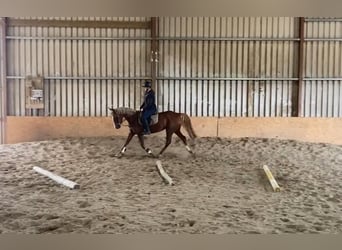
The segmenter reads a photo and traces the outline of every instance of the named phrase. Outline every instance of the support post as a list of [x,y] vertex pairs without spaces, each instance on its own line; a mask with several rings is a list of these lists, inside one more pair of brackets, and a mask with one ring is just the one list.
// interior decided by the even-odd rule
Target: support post
[[158,34],[158,17],[151,17],[151,70],[152,88],[155,89],[156,89],[157,67],[158,61],[158,40],[157,42]]
[[292,116],[295,117],[300,117],[303,115],[302,112],[302,94],[303,83],[304,55],[304,45],[305,39],[304,35],[305,21],[304,17],[299,17],[299,35],[298,56],[298,81],[296,85],[295,84],[292,93]]
[[0,144],[5,144],[7,141],[7,128],[7,78],[6,80],[7,74],[7,64],[6,45],[7,23],[7,18],[5,17],[0,17],[0,98],[0,134]]

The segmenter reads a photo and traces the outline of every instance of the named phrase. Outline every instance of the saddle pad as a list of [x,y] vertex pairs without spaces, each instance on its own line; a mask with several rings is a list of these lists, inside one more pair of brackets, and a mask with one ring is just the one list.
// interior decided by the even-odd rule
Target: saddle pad
[[158,123],[158,113],[155,114],[151,116],[151,120],[149,125],[153,125],[157,123]]
[[[157,113],[155,114],[150,117],[150,121],[149,126],[153,125],[159,122],[158,121],[159,114]],[[140,116],[138,120],[140,125],[142,125],[141,118]]]

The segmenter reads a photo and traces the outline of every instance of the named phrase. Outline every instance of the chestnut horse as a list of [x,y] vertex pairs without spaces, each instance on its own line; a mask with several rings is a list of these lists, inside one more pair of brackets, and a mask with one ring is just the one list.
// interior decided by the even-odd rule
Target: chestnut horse
[[[191,153],[194,153],[190,148],[187,143],[186,137],[182,134],[181,129],[182,125],[185,128],[191,139],[197,138],[192,126],[191,121],[188,115],[184,113],[178,113],[171,111],[167,111],[158,113],[158,122],[150,126],[151,133],[155,133],[166,129],[166,141],[165,145],[160,152],[159,155],[162,155],[166,148],[170,145],[173,133],[174,133],[182,140],[185,145],[187,150]],[[128,108],[120,107],[122,108],[115,108],[117,109],[109,108],[111,112],[113,123],[116,129],[119,129],[124,119],[128,122],[130,130],[127,138],[125,143],[122,148],[118,156],[120,156],[126,151],[126,147],[132,139],[134,135],[138,136],[141,147],[150,155],[152,155],[152,151],[148,148],[145,149],[143,132],[143,128],[139,120],[141,112]]]

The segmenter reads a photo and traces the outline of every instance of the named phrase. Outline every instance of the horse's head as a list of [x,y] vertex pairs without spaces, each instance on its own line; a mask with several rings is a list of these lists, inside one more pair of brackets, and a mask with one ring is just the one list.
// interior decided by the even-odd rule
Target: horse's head
[[118,112],[117,111],[117,110],[112,108],[108,108],[111,112],[113,123],[113,124],[116,129],[120,129],[121,125],[123,121],[123,116]]

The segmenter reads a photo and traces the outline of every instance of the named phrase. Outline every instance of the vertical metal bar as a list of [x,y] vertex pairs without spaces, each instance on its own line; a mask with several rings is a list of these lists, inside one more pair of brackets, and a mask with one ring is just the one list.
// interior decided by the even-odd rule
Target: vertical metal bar
[[300,117],[303,115],[302,106],[302,99],[303,75],[304,49],[303,51],[304,45],[304,31],[305,21],[304,17],[299,17],[299,37],[298,54],[298,80],[297,85],[295,84],[293,85],[292,92],[292,112],[291,116],[296,117]]
[[[128,43],[127,46],[128,47],[127,50],[128,55],[127,56],[128,59],[127,64],[127,71],[126,75],[129,77],[131,77],[133,70],[131,66],[131,55],[132,57],[131,48],[131,40],[128,40],[127,43]],[[128,101],[127,103],[128,107],[132,107],[131,102],[132,104],[132,93],[131,84],[131,80],[127,80],[128,95]],[[129,30],[128,28],[127,33],[128,37],[131,37],[132,35],[132,30]]]
[[[334,77],[339,76],[341,76],[341,45],[339,42],[335,42],[334,45],[334,72],[333,70]],[[335,82],[334,83],[334,88],[333,92],[335,96],[333,106],[334,104],[334,113],[333,117],[341,117],[340,114],[340,110],[341,106],[340,103],[341,97],[340,93],[342,81],[337,81]],[[341,34],[339,31],[342,31],[340,24],[342,24],[342,22],[340,23],[336,23],[334,36],[336,37]]]
[[[282,83],[283,82],[276,81],[275,98],[276,99],[275,114],[276,117],[281,116],[282,105],[281,98],[281,91],[279,87],[279,84],[281,87]],[[272,69],[274,76],[274,77],[278,77],[279,67],[279,57],[280,59],[279,51],[281,42],[274,42],[276,43],[275,58],[275,71],[274,73],[274,68]],[[278,16],[276,19],[277,20],[275,25],[274,26],[274,32],[276,33],[276,37],[279,38],[279,23],[280,21]]]
[[[122,73],[121,71],[122,76],[125,76],[127,58],[126,51],[126,40],[122,40],[122,56],[121,60],[122,64]],[[126,87],[126,80],[122,80],[122,106],[125,107],[126,107]],[[121,29],[122,36],[126,37],[125,36],[126,34],[126,30],[125,29]],[[122,21],[126,20],[125,19],[125,17],[123,17]]]
[[[177,67],[176,62],[177,58],[177,41],[172,41],[173,45],[172,55],[173,61],[173,71],[171,71],[173,76],[177,76],[176,71],[177,73]],[[172,101],[172,105],[175,111],[179,112],[178,107],[177,105],[176,107],[176,87],[178,80],[173,80],[172,83],[173,90],[172,97],[173,95]],[[176,36],[177,36],[177,19],[175,16],[173,19],[173,35]]]
[[[94,80],[95,90],[95,100],[96,105],[95,112],[95,116],[101,116],[102,114],[102,89],[103,81],[101,80]],[[101,76],[102,60],[101,52],[102,48],[102,41],[98,39],[95,43],[95,47],[94,54],[95,52],[94,58],[95,66],[94,64],[95,70],[95,77]],[[101,35],[101,28],[96,28],[95,31],[95,37],[100,37]],[[125,59],[123,62],[123,70],[125,70]],[[97,16],[96,21],[97,21],[101,20]],[[125,48],[123,45],[123,50],[125,54]],[[124,93],[124,99],[125,97],[125,91]]]
[[[86,102],[87,104],[87,109],[86,116],[94,116],[94,112],[95,113],[93,108],[95,107],[94,86],[94,80],[88,80],[88,90]],[[88,55],[88,75],[93,77],[94,75],[94,61],[95,63],[94,54],[94,45],[95,41],[93,40],[89,40],[91,41],[88,41],[87,51]],[[95,28],[91,28],[87,29],[89,36],[94,36],[95,32]]]
[[[255,112],[254,111],[256,95],[254,94],[256,83],[255,81],[251,82],[252,81],[246,81],[247,87],[246,104],[247,102],[246,109],[246,116],[254,116]],[[253,66],[255,58],[252,56],[251,49],[253,45],[253,43],[251,43],[247,42],[247,58],[246,73],[245,71],[246,76],[250,77],[254,77],[254,70],[252,70],[254,65]],[[248,28],[246,32],[248,37],[252,36],[251,26],[252,17],[248,18]],[[246,33],[244,33],[244,36],[246,36]]]
[[[331,117],[331,113],[333,112],[330,112],[331,108],[329,107],[332,107],[331,102],[333,100],[333,96],[331,93],[332,87],[331,89],[330,85],[333,85],[333,81],[326,81],[326,88],[327,86],[326,93],[326,112],[325,117]],[[327,48],[326,47],[327,53],[326,74],[329,76],[333,75],[329,72],[332,70],[333,70],[333,66],[331,63],[331,59],[332,57],[330,52],[330,48],[333,43],[329,42],[326,42]],[[328,25],[327,34],[328,32],[328,37],[331,38],[331,22],[329,22]]]
[[[44,57],[45,59],[46,69],[44,73],[46,75],[51,75],[51,72],[53,72],[53,67],[54,63],[52,59],[53,58],[54,58],[53,44],[53,40],[46,40],[46,54]],[[49,115],[50,116],[54,116],[56,115],[54,110],[55,102],[55,96],[53,91],[55,86],[55,82],[54,80],[50,80],[47,85],[46,93],[48,98],[48,104],[47,111]],[[52,33],[52,28],[46,26],[44,34],[45,36],[54,35],[50,33]]]
[[[316,82],[315,97],[316,102],[315,103],[315,111],[314,116],[316,117],[320,117],[322,112],[322,90],[322,80],[318,80],[314,82]],[[316,44],[316,61],[315,70],[317,78],[322,76],[322,50],[323,52],[322,46],[323,48],[322,43],[321,41],[317,41]],[[321,23],[317,22],[316,36],[320,36],[321,34]]]
[[[321,89],[322,87],[321,96],[321,117],[325,117],[326,114],[325,111],[324,107],[326,103],[325,101],[326,87],[325,89],[326,83],[326,81],[325,80],[321,80]],[[325,50],[325,41],[323,41],[321,42],[322,46],[322,55],[321,68],[321,72],[320,77],[325,77],[326,60],[325,59],[326,55]],[[325,23],[322,23],[322,34],[323,38],[325,37],[325,33],[326,27]]]
[[[213,109],[212,116],[214,116],[219,117],[220,115],[220,81],[215,81],[214,79],[213,84],[213,96],[212,94],[213,100]],[[214,58],[213,62],[214,66],[213,72],[214,76],[220,76],[220,52],[221,43],[220,41],[216,41],[215,43],[214,41]],[[214,28],[214,34],[215,36],[219,36],[222,34],[220,33],[221,27],[221,17],[215,17]]]
[[[230,85],[229,92],[230,99],[229,116],[233,116],[233,111],[234,110],[235,113],[235,108],[233,110],[233,105],[236,101],[236,97],[233,92],[235,91],[233,91],[235,88],[235,81],[230,81]],[[232,76],[233,69],[233,65],[235,65],[235,63],[233,63],[233,51],[234,53],[233,47],[235,46],[233,46],[235,42],[234,41],[230,41],[232,42],[229,42],[230,47],[229,52],[230,59],[229,62],[229,75]],[[230,19],[231,23],[230,32],[230,36],[233,36],[234,34],[234,21],[235,17],[231,17]],[[234,115],[235,117],[236,115],[234,113]]]
[[[113,76],[113,50],[112,52],[113,45],[113,41],[108,40],[106,43],[106,49],[107,57],[106,55],[107,60],[106,65],[107,65],[107,69],[106,71],[108,76]],[[113,80],[108,80],[107,83],[107,98],[106,116],[108,115],[108,109],[107,107],[111,107],[113,104]],[[111,29],[107,29],[107,31],[106,35],[109,37],[113,37],[113,33],[112,35],[113,30]],[[135,68],[134,70],[134,75],[135,73]],[[134,44],[135,46],[135,41]]]
[[[73,101],[75,106],[73,111],[73,115],[76,116],[84,116],[84,112],[85,86],[85,81],[83,80],[77,80],[77,86],[73,85],[74,100],[77,100],[77,102]],[[77,76],[84,76],[84,69],[85,65],[84,58],[84,41],[77,41],[75,46],[77,49],[76,53],[77,57],[75,58],[78,67],[76,68],[77,74]],[[73,34],[77,36],[81,34],[83,34],[83,30],[78,29],[80,28],[75,28]]]
[[[53,48],[55,55],[54,60],[54,64],[53,73],[56,74],[56,72],[61,72],[61,64],[60,60],[61,56],[60,51],[60,40],[56,40],[55,39]],[[56,80],[55,83],[56,83],[55,88],[55,92],[56,104],[55,108],[56,116],[61,116],[61,103],[62,97],[61,88],[61,84],[62,80]],[[59,30],[60,32],[59,28],[54,27],[54,34],[55,36],[59,36],[60,35]]]
[[[111,57],[109,62],[110,68],[109,66],[111,74],[109,75],[114,76],[115,70],[114,64],[115,65],[114,61],[115,47],[115,41],[110,41],[110,57]],[[114,91],[114,80],[111,80],[111,99],[110,106],[113,107],[114,105],[114,96],[115,98]],[[111,37],[114,36],[114,31],[112,28],[110,33]]]
[[[235,96],[236,100],[235,105],[235,116],[241,116],[241,112],[240,111],[242,110],[241,106],[242,102],[242,98],[241,98],[240,94],[242,94],[241,82],[241,80],[237,80],[234,84],[235,88]],[[240,42],[238,41],[235,42],[236,46],[234,51],[235,53],[233,58],[235,59],[235,65],[233,73],[235,73],[235,75],[239,75],[239,70],[240,58],[240,45],[239,47]],[[240,28],[240,18],[238,17],[234,20],[236,20],[236,34],[234,35],[239,36]]]
[[[216,102],[218,101],[217,97],[215,100],[216,87],[215,89],[216,81],[212,80],[208,86],[208,91],[209,109],[208,116],[215,116],[216,106]],[[217,41],[211,41],[212,47],[209,51],[210,55],[211,55],[210,60],[212,65],[209,72],[209,76],[213,77],[215,76],[216,68],[216,57],[217,59],[216,50],[216,45]],[[208,35],[211,36],[209,37],[216,36],[216,17],[211,17],[212,21],[209,27],[209,28],[212,32]]]
[[[333,87],[332,93],[333,91],[332,100],[332,117],[337,117],[336,115],[336,111],[338,107],[336,101],[336,81],[332,81],[332,89]],[[336,66],[338,65],[338,61],[335,60],[337,59],[336,52],[336,48],[338,47],[338,43],[336,42],[335,42],[331,45],[333,46],[332,57],[332,64],[333,66],[332,73],[335,78],[336,74]],[[333,35],[335,39],[336,37],[336,30],[337,24],[335,21],[334,26],[334,33]]]
[[[271,75],[270,72],[272,70],[270,70],[272,63],[272,47],[268,45],[270,45],[271,41],[266,41],[265,52],[266,53],[265,60],[265,72],[267,76]],[[268,90],[267,95],[267,102],[268,116],[272,117],[272,81],[267,81]],[[265,34],[268,38],[270,32],[271,33],[273,32],[269,30],[273,29],[272,28],[272,23],[271,25],[268,16],[266,19],[266,25]]]
[[[171,62],[171,58],[174,56],[171,57],[171,41],[168,41],[168,53],[169,55],[167,65],[168,63],[168,76],[170,76],[171,70],[171,66],[172,66]],[[167,87],[168,93],[168,105],[167,109],[170,110],[171,106],[171,97],[170,84],[170,80],[167,80],[168,84],[168,89]],[[169,17],[168,20],[168,35],[170,35],[171,31],[171,17]],[[172,42],[173,44],[173,41]]]
[[[177,96],[178,102],[178,108],[179,112],[183,112],[182,108],[183,106],[182,101],[183,103],[184,98],[183,96],[184,92],[182,92],[183,80],[179,80],[177,86],[178,84],[178,92]],[[183,41],[179,41],[179,44],[178,49],[179,47],[178,56],[178,61],[179,59],[178,66],[178,76],[183,77],[183,70],[184,65],[182,65],[182,61],[183,57],[182,48]],[[180,37],[184,34],[181,33],[183,32],[182,28],[183,26],[182,17],[178,17],[177,19],[179,20],[179,25],[177,25],[177,27],[179,34],[178,36]]]
[[[190,76],[188,74],[188,70],[190,63],[188,53],[189,55],[190,50],[188,50],[188,41],[184,41],[184,56],[185,54],[184,63],[184,76],[186,77]],[[189,95],[188,97],[188,90],[189,82],[188,80],[184,80],[184,94],[185,98],[184,107],[184,113],[189,113],[187,112],[191,110],[188,109],[189,102],[191,99]],[[185,34],[188,38],[190,31],[189,33],[188,21],[188,17],[186,17],[184,18],[185,22]]]
[[[56,80],[52,80],[49,85],[50,91],[49,90],[50,98],[50,114],[53,114],[53,116],[57,116],[56,111],[56,101],[57,103],[56,97],[57,99],[56,92]],[[49,47],[49,55],[48,59],[49,63],[49,75],[51,75],[55,74],[55,59],[56,55],[54,47],[55,47],[55,41],[53,40],[49,40],[48,49]],[[48,35],[50,35],[54,36],[55,34],[54,27],[53,29],[52,27],[48,29]],[[24,51],[24,45],[21,46],[23,46],[23,50],[21,51]],[[24,70],[24,69],[25,68],[21,69]]]
[[[287,49],[287,60],[286,71],[288,76],[292,77],[293,75],[293,66],[292,68],[293,60],[293,55],[292,50],[294,42],[288,42]],[[293,84],[293,81],[288,81],[287,84],[287,100],[288,104],[287,113],[287,117],[290,117],[291,115],[292,110],[291,97],[291,92]],[[288,33],[287,35],[292,37],[293,35],[293,19],[292,17],[290,18],[289,16],[288,21]]]
[[[319,94],[318,96],[319,88],[319,81],[317,80],[315,81],[310,82],[312,87],[313,84],[311,83],[315,83],[315,89],[314,96],[311,97],[311,103],[313,98],[314,98],[314,111],[309,115],[312,116],[316,117],[318,116],[319,104]],[[315,45],[313,53],[315,53],[315,60],[313,65],[315,76],[317,77],[321,76],[319,74],[319,70],[320,60],[319,56],[320,52],[319,47],[320,49],[320,45],[319,41],[314,42],[314,46]],[[314,27],[312,35],[317,36],[315,35],[319,36],[319,31],[320,31],[318,22],[315,22],[313,26]]]
[[[253,77],[256,77],[261,75],[261,46],[261,42],[254,41],[254,47],[253,52],[254,56],[253,61],[254,59],[253,66]],[[254,104],[258,107],[254,107],[254,115],[257,114],[257,116],[264,116],[264,106],[263,97],[265,93],[265,87],[262,81],[258,81],[258,98],[256,103]],[[254,19],[254,34],[252,34],[256,37],[258,36],[260,37],[262,33],[260,32],[262,31],[261,26],[261,17],[258,17]]]
[[[80,94],[83,93],[83,90],[79,88],[80,84],[80,80],[75,80],[68,83],[72,86],[68,86],[70,91],[70,95],[69,99],[71,108],[69,109],[70,111],[69,115],[72,116],[80,116],[81,106],[80,98]],[[73,42],[69,42],[69,46],[71,46],[72,52],[72,61],[68,63],[74,66],[72,71],[74,76],[80,76],[79,73],[80,64],[79,63],[79,48],[81,47],[82,41],[71,41]],[[72,28],[71,27],[70,32],[73,36],[77,36],[78,34],[78,28]],[[75,62],[74,64],[71,62]]]
[[[187,46],[187,41],[182,41],[181,44],[181,49],[183,46],[184,56],[183,60],[184,64],[182,68],[181,66],[181,70],[183,77],[187,77],[187,69],[188,65],[187,58],[187,49],[186,44]],[[182,80],[181,89],[181,95],[183,92],[184,100],[183,98],[184,101],[182,106],[183,108],[182,112],[185,113],[187,112],[187,102],[188,104],[187,98],[188,100],[187,93],[187,87],[186,89],[187,84],[187,80]],[[187,19],[186,17],[182,17],[181,20],[181,27],[184,27],[184,29],[181,28],[181,36],[188,36],[188,34],[187,29],[188,31],[187,23]]]
[[[36,43],[37,43],[37,47],[36,56],[37,58],[36,63],[37,61],[36,70],[36,74],[39,75],[43,75],[43,62],[42,58],[43,58],[42,54],[43,48],[43,40],[39,39]],[[37,30],[37,34],[38,36],[42,36],[42,27],[38,27]],[[45,114],[45,109],[40,109],[39,111],[39,115],[42,116]],[[44,87],[44,82],[43,84],[43,89]],[[45,88],[44,91],[45,93]],[[45,102],[44,105],[45,107]]]
[[[223,81],[224,85],[223,93],[224,93],[223,97],[224,105],[224,109],[223,116],[226,117],[227,115],[227,103],[230,102],[230,99],[227,99],[227,81]],[[224,73],[224,77],[227,77],[227,70],[228,72],[227,63],[228,59],[227,61],[228,42],[226,40],[224,43],[224,61],[223,65]],[[225,18],[225,33],[224,31],[226,38],[228,35],[228,30],[227,32],[228,26],[228,22],[227,24],[228,18]]]
[[[123,40],[119,40],[121,41],[118,41],[118,45],[117,50],[118,48],[117,54],[118,52],[117,62],[118,72],[118,76],[123,76],[123,70],[122,68],[124,67],[123,62],[124,61],[123,58],[124,57],[123,52],[124,54],[123,47]],[[124,97],[123,92],[123,81],[125,80],[118,80],[117,83],[117,89],[118,107],[123,106],[123,101]],[[122,37],[123,35],[123,33],[122,29],[118,29],[118,31],[117,35]],[[146,69],[144,66],[145,72],[146,74]]]
[[[187,46],[189,47],[190,59],[189,57],[190,62],[189,67],[190,71],[189,69],[187,76],[193,77],[192,76],[192,65],[193,67],[192,60],[193,55],[192,52],[192,48],[193,42],[191,41],[190,40],[188,44],[187,42]],[[188,80],[187,85],[189,85],[189,102],[190,106],[189,111],[190,117],[192,114],[192,109],[193,105],[192,98],[193,94],[192,87],[193,84],[190,80],[189,82]],[[190,30],[192,31],[188,33],[190,33],[190,37],[193,37],[194,35],[193,17],[190,17]],[[189,25],[187,20],[187,26]]]
[[[287,85],[288,87],[288,81],[283,81],[282,84],[282,92],[281,96],[282,100],[284,100],[287,102],[282,101],[282,109],[281,116],[286,117],[288,116],[288,104],[287,106],[288,100],[287,96],[288,90]],[[285,54],[287,46],[287,42],[285,41],[281,43],[283,44],[282,49],[281,56],[282,54],[282,59],[281,64],[282,62],[281,71],[281,76],[284,77],[288,77],[288,75],[286,69],[286,62],[288,62],[288,60],[286,58],[286,54]],[[283,22],[282,20],[282,38],[286,37],[286,28],[285,23],[286,25],[287,18],[284,18]]]
[[158,17],[151,17],[151,52],[150,50],[151,56],[151,73],[152,85],[153,89],[156,89],[156,80],[157,74],[156,76],[157,70],[157,62],[158,44],[158,40],[157,42],[158,36]]
[[[159,57],[159,62],[158,62],[162,67],[162,71],[164,76],[166,71],[165,51],[165,47],[166,41],[162,41],[159,45],[158,47],[159,51],[163,54],[162,58],[162,62]],[[159,84],[161,87],[161,91],[158,93],[161,94],[162,99],[161,97],[159,103],[163,109],[159,110],[160,112],[165,110],[165,99],[166,95],[165,88],[165,84],[164,80],[161,80],[161,84]],[[158,32],[159,34],[159,27],[163,27],[161,29],[162,34],[160,35],[165,36],[165,17],[161,18],[163,19],[159,19]],[[158,76],[162,76],[160,74],[160,71],[158,71]],[[162,21],[162,25],[160,25],[161,23]]]
[[[100,95],[101,103],[100,116],[105,116],[107,113],[107,108],[108,104],[107,102],[108,90],[107,88],[108,80],[102,80],[101,85],[101,97]],[[101,52],[100,50],[101,58],[101,65],[100,72],[101,76],[107,76],[107,66],[106,57],[108,57],[109,56],[107,52],[107,41],[103,40],[102,42],[101,40]],[[108,29],[101,29],[101,37],[105,37],[104,36],[108,37],[107,30]],[[102,17],[102,20],[104,21],[107,19],[104,17]]]
[[[201,55],[201,66],[199,71],[197,72],[202,72],[198,74],[201,75],[203,77],[205,76],[204,73],[205,72],[204,68],[205,64],[204,60],[205,56],[205,41],[202,42]],[[204,108],[203,103],[204,105],[204,81],[202,80],[200,81],[201,85],[201,88],[199,92],[200,92],[201,95],[200,116],[202,116],[205,114],[203,112]],[[204,36],[205,24],[205,17],[202,18],[202,24],[201,31],[203,38],[205,35]]]
[[[47,41],[42,39],[41,42],[42,46],[41,44],[41,72],[42,76],[47,75],[48,65],[48,59],[47,61],[48,55],[48,50]],[[44,114],[45,116],[49,116],[50,114],[49,109],[49,105],[50,99],[48,94],[49,92],[49,87],[50,83],[48,81],[44,81]],[[45,36],[47,32],[47,28],[46,27],[42,27],[41,30],[41,36]]]
[[[276,99],[276,82],[272,80],[271,82],[270,80],[270,102],[271,116],[276,116],[276,108],[277,104]],[[273,46],[273,41],[270,41],[270,57],[269,74],[272,78],[273,77],[274,71],[273,72],[273,67],[275,56],[275,52],[274,50],[275,46]],[[270,36],[273,36],[274,28],[274,19],[272,16],[270,19]]]
[[[69,52],[65,40],[61,40],[59,41],[60,47],[59,45],[60,63],[60,70],[59,72],[61,76],[66,75],[67,75],[67,66],[68,56],[72,55],[72,53],[70,49]],[[68,81],[66,80],[62,80],[60,81],[61,97],[61,104],[60,102],[61,110],[61,116],[66,116],[68,115],[67,111],[68,107],[68,98],[67,100],[68,94],[68,88],[67,90]],[[61,27],[59,32],[62,37],[67,35],[67,29],[69,28]],[[65,52],[68,51],[68,53]]]
[[3,16],[0,20],[1,25],[0,28],[0,40],[1,38],[0,45],[1,45],[0,50],[0,73],[1,71],[0,80],[0,92],[1,100],[0,107],[1,105],[0,116],[0,130],[1,128],[0,134],[1,132],[0,139],[0,144],[5,144],[7,141],[7,79],[6,81],[7,69],[6,39],[7,29],[7,18]]
[[[23,48],[22,53],[23,51],[22,63],[23,61],[22,67],[23,65],[22,72],[26,75],[24,76],[31,75],[31,71],[28,67],[32,64],[28,63],[30,58],[28,55],[29,51],[30,51],[29,46],[29,41],[25,40],[24,42],[23,40]],[[19,81],[18,81],[16,85],[13,89],[14,89],[13,93],[12,93],[14,101],[13,104],[14,109],[13,107],[14,114],[19,116],[21,112],[20,107],[20,100],[21,98],[16,97],[19,93],[19,97],[21,96],[20,89],[21,83],[23,82]],[[24,115],[31,116],[31,109],[26,109],[26,106],[25,108]],[[23,28],[22,30],[25,35],[25,36],[29,36],[28,31],[27,33],[28,28],[24,27]]]
[[[84,110],[83,115],[86,116],[91,116],[90,108],[91,106],[90,95],[91,97],[91,80],[84,80],[84,97],[83,95],[84,100],[83,104]],[[84,74],[87,76],[91,76],[91,55],[90,51],[92,41],[90,39],[89,41],[85,41],[84,48],[83,46],[84,59],[85,63],[84,64]],[[88,36],[93,34],[90,32],[93,30],[89,28],[88,28],[83,32],[82,32],[84,36]]]
[[[309,102],[309,105],[308,112],[304,113],[302,110],[302,116],[315,116],[316,114],[317,97],[316,93],[317,85],[317,80],[314,85],[312,81],[307,81],[304,83],[306,86],[310,84],[310,95],[306,94],[306,92],[303,93],[305,98],[309,100],[304,103],[304,109],[306,103]],[[317,47],[317,42],[312,41],[314,42],[310,42],[311,44],[311,49],[310,54],[311,58],[310,62],[311,66],[310,68],[311,72],[310,76],[317,76],[317,72],[316,67],[318,65],[317,58]],[[309,30],[308,28],[310,24],[311,26],[311,36],[315,35],[315,23],[307,23],[306,25],[307,35],[309,35]],[[315,93],[313,93],[313,88],[315,89]],[[309,54],[309,52],[307,49],[307,54]],[[312,95],[315,94],[315,96]],[[305,114],[308,113],[308,115]]]
[[[6,75],[12,75],[10,74],[19,75],[18,71],[21,60],[20,53],[20,41],[10,41],[5,38],[6,40],[6,60],[8,60],[6,63]],[[7,115],[10,115],[14,113],[13,108],[14,107],[15,95],[14,87],[18,85],[19,82],[19,85],[21,80],[18,79],[16,80],[7,81],[6,86],[6,93],[7,101],[6,99],[7,111]],[[7,25],[6,30],[6,34],[1,34],[5,37],[13,32],[14,34],[20,29],[16,27],[10,28]]]
[[[214,66],[210,63],[211,53],[210,49],[211,47],[211,41],[207,41],[206,62],[207,67],[206,68],[206,77],[210,77],[210,73],[212,70],[212,66]],[[210,101],[210,91],[209,93],[210,87],[210,80],[207,80],[205,86],[205,94],[206,100],[205,98],[206,111],[205,115],[208,116],[210,115],[210,105],[209,107]],[[208,23],[206,35],[206,37],[210,37],[211,23],[211,17],[207,17]]]
[[[221,88],[223,81],[218,81],[218,99],[216,100],[217,106],[217,117],[220,118],[221,116]],[[221,76],[221,59],[223,43],[224,42],[220,41],[217,43],[218,49],[218,69],[217,71],[219,76]],[[223,28],[222,21],[222,17],[219,17],[218,27],[219,25],[218,31],[215,35],[218,33],[219,36],[222,37],[222,26]]]
[[[265,74],[266,70],[265,71],[266,61],[266,42],[261,41],[260,44],[260,48],[259,71],[259,75]],[[267,93],[268,95],[267,88],[267,82],[265,81],[263,81],[264,98],[263,99],[263,116],[266,117],[267,115]],[[260,19],[260,36],[263,37],[263,34],[267,32],[263,29],[264,26],[263,23],[264,18],[262,16]],[[267,30],[267,26],[266,28],[265,30]]]
[[[248,81],[241,81],[241,117],[247,116],[246,115],[248,107],[247,101],[248,99],[248,85],[247,87]],[[241,67],[239,75],[240,75],[244,76],[246,73],[246,64],[247,60],[245,60],[248,52],[246,54],[246,43],[243,41],[241,41],[241,48],[240,46],[241,52]],[[240,32],[241,32],[241,36],[245,37],[246,27],[246,18],[248,17],[243,17],[241,21],[241,27],[242,25]],[[248,47],[248,41],[247,43],[247,49]]]
[[[196,77],[199,77],[199,68],[201,64],[200,59],[200,41],[197,40],[196,43],[196,54],[197,56],[195,74]],[[197,79],[196,81],[196,104],[195,115],[198,116],[199,116],[199,106],[200,101],[199,96],[199,84]],[[199,22],[200,24],[200,18],[198,18],[196,19],[196,23],[197,29],[196,36],[199,36],[200,29],[199,26],[200,28]]]
[[[119,70],[120,72],[119,63],[119,52],[120,50],[119,45],[120,41],[113,41],[113,42],[115,45],[114,49],[113,54],[116,53],[117,56],[115,58],[114,66],[117,66],[112,68],[115,68],[116,76],[118,76],[120,75]],[[117,103],[113,106],[118,107],[119,107],[119,80],[113,80],[115,81],[115,85],[113,97],[114,98],[116,99],[115,103]],[[116,29],[116,36],[119,36],[119,29]],[[140,70],[140,74],[142,74],[142,69],[143,65],[141,65]]]
[[[31,76],[36,76],[35,71],[34,69],[36,65],[35,64],[35,47],[36,41],[32,41],[32,39],[29,44],[29,50],[30,60],[29,60]],[[30,27],[31,28],[28,28],[29,34],[30,36],[34,36],[37,34],[34,34],[36,29],[35,27]],[[37,116],[37,109],[31,109],[31,115],[33,116]],[[20,103],[19,110],[21,110],[22,104],[23,103],[22,100],[20,100]],[[22,86],[20,86],[21,88],[22,90]],[[19,98],[21,99],[23,98]]]
[[[337,115],[338,117],[342,117],[342,85],[341,87],[342,83],[340,80],[339,84],[338,101],[338,111]],[[342,65],[341,60],[339,60],[338,67],[338,75],[341,76],[342,74]],[[339,58],[342,58],[342,51],[341,44],[339,44],[340,53],[339,54]]]

